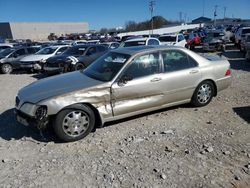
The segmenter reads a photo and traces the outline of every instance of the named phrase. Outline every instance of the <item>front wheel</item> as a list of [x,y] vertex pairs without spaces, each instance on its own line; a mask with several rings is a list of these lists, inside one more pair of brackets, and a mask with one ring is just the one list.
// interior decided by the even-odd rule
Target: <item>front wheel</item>
[[1,69],[2,73],[6,74],[10,74],[13,70],[13,67],[9,64],[3,64],[1,67]]
[[74,68],[75,68],[75,71],[85,69],[85,65],[82,63],[77,63]]
[[210,103],[211,100],[214,95],[214,84],[209,81],[205,81],[201,83],[200,83],[196,89],[193,95],[191,102],[193,105],[199,107],[204,106]]
[[88,106],[82,105],[81,106],[81,107],[65,109],[60,112],[59,113],[56,117],[54,124],[54,130],[59,139],[66,142],[75,141],[79,140],[85,137],[91,132],[94,127],[95,123],[95,117],[93,112]]

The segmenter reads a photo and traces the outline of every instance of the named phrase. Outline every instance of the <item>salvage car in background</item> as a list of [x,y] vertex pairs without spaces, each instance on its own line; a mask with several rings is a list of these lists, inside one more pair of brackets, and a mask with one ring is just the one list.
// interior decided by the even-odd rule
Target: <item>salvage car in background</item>
[[44,64],[48,58],[62,53],[70,47],[66,45],[58,45],[56,46],[52,46],[46,47],[40,50],[36,53],[32,55],[27,56],[21,59],[20,60],[20,67],[27,70],[31,71],[31,72],[35,70],[41,70]]
[[119,47],[120,45],[120,43],[118,42],[104,42],[100,44],[106,46],[110,49],[115,49]]
[[136,38],[128,40],[127,40],[121,43],[120,46],[120,47],[124,47],[139,46],[157,45],[160,45],[161,44],[159,40],[156,38]]
[[163,34],[165,35],[161,35],[159,38],[160,43],[161,41],[161,45],[173,45],[177,46],[186,47],[187,43],[185,38],[183,34]]
[[4,50],[10,48],[14,47],[13,46],[12,44],[0,44],[0,53]]
[[203,50],[206,51],[221,51],[225,50],[225,46],[224,35],[225,37],[224,33],[220,32],[210,32],[212,33],[207,33],[207,35],[203,42]]
[[19,69],[20,67],[20,65],[19,60],[28,55],[36,53],[39,49],[40,48],[32,47],[15,47],[11,48],[8,48],[1,52],[0,53],[0,60],[1,72],[5,74],[8,74],[12,72],[14,68],[15,69]]
[[75,141],[83,138],[89,134],[94,127],[102,126],[106,122],[128,117],[147,112],[172,106],[191,102],[195,106],[206,106],[218,92],[228,87],[231,82],[231,74],[229,62],[225,59],[218,56],[215,63],[185,48],[160,46],[144,46],[142,47],[118,48],[107,53],[101,57],[84,70],[51,77],[37,81],[25,87],[18,92],[16,99],[16,113],[17,121],[25,125],[36,124],[39,128],[47,126],[49,122],[53,122],[53,127],[56,134],[62,141]]
[[46,60],[46,62],[44,65],[43,70],[47,73],[60,73],[78,70],[86,68],[86,67],[99,57],[108,51],[108,47],[101,45],[77,45],[75,46],[70,48],[60,55],[54,56]]

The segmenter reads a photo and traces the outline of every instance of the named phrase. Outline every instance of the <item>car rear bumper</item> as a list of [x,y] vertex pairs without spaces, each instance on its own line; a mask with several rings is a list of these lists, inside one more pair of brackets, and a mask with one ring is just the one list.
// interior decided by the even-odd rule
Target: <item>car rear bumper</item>
[[221,91],[222,90],[226,89],[230,86],[232,81],[232,77],[230,76],[226,76],[228,77],[225,77],[216,81],[217,88],[217,92]]

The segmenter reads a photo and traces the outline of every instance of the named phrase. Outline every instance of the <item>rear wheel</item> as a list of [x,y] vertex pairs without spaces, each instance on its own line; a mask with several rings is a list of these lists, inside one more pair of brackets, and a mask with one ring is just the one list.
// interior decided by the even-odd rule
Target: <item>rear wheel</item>
[[212,98],[214,95],[214,86],[212,82],[208,81],[203,81],[205,82],[200,83],[196,89],[193,95],[191,102],[193,105],[198,107],[207,105],[208,104],[209,104],[212,99]]
[[8,64],[3,64],[1,67],[1,69],[2,73],[6,74],[10,74],[13,70],[13,69],[12,65]]
[[67,109],[62,110],[56,117],[54,124],[54,130],[57,136],[63,141],[69,142],[72,141],[76,141],[81,139],[85,137],[91,132],[94,127],[95,123],[95,117],[93,112],[89,107],[82,105],[80,107]]

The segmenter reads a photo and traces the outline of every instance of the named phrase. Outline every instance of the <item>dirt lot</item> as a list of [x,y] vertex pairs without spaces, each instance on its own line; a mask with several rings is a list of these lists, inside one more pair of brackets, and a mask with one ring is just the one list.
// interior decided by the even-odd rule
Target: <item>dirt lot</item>
[[27,74],[0,75],[0,161],[0,187],[125,187],[230,187],[250,187],[250,62],[246,62],[240,53],[234,49],[225,53],[231,64],[233,77],[233,81],[230,88],[220,93],[207,107],[195,108],[189,105],[184,105],[155,112],[113,123],[97,130],[81,141],[70,143],[58,143],[50,130],[45,132],[44,139],[36,129],[22,126],[16,123],[13,112],[15,95],[20,88],[38,79],[39,76]]

